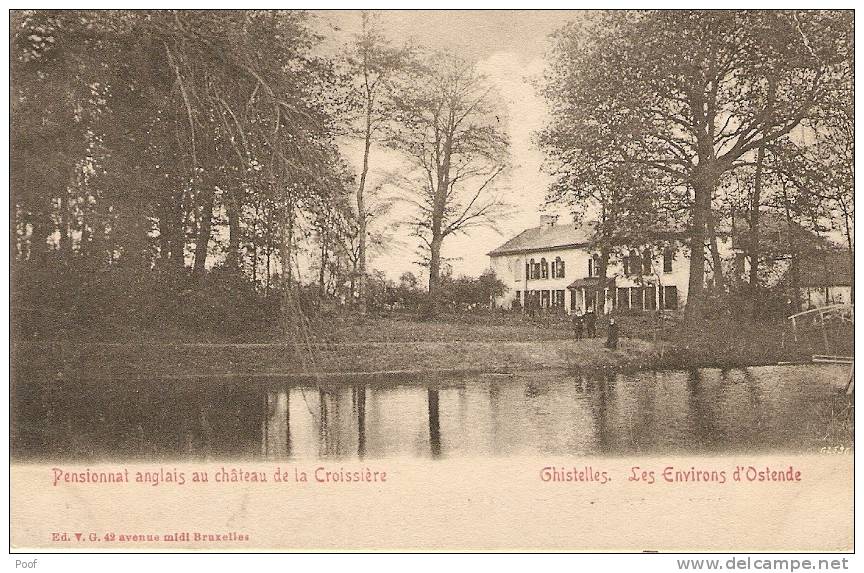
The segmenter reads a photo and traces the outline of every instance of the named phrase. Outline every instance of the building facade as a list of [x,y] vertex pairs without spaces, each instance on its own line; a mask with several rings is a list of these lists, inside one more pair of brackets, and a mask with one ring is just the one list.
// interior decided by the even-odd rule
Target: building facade
[[[849,304],[853,302],[853,281],[852,262],[849,251],[824,236],[820,236],[798,224],[789,222],[782,216],[767,211],[760,214],[760,267],[764,288],[798,299],[801,308],[808,309],[837,304]],[[750,239],[749,225],[746,221],[743,225],[734,226],[732,248],[734,260],[733,281],[747,282],[752,262],[747,252]]]
[[[544,309],[569,313],[591,310],[599,313],[614,310],[653,311],[682,309],[686,302],[689,272],[689,259],[676,241],[658,241],[656,245],[638,250],[625,248],[615,249],[625,254],[611,255],[607,267],[605,285],[600,285],[599,252],[594,248],[587,232],[570,224],[559,225],[553,220],[547,220],[539,227],[528,229],[488,253],[495,274],[509,289],[495,301],[495,306],[529,311]],[[600,304],[600,296],[605,297],[605,304]]]

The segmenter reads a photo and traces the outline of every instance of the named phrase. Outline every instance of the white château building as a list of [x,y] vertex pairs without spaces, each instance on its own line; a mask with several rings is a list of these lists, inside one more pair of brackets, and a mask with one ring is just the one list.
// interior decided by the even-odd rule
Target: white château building
[[[569,313],[591,309],[600,313],[597,297],[600,290],[598,271],[599,253],[593,245],[588,231],[571,224],[557,224],[555,217],[545,217],[542,226],[525,230],[489,253],[492,269],[509,290],[495,301],[497,307],[530,309],[535,308],[553,309]],[[689,256],[676,240],[659,240],[652,248],[630,249],[625,256],[610,256],[606,284],[602,290],[606,300],[603,309],[606,313],[613,309],[648,310],[679,310],[686,304],[689,273]]]

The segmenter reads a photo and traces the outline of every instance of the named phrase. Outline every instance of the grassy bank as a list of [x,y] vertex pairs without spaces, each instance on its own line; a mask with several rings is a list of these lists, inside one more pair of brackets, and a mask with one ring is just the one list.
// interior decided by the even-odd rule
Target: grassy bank
[[603,339],[596,338],[577,341],[563,339],[536,341],[409,341],[402,342],[283,344],[244,343],[220,344],[179,343],[167,345],[147,343],[113,345],[101,343],[79,344],[28,344],[15,348],[13,361],[25,372],[41,377],[141,379],[193,375],[216,376],[291,376],[304,377],[322,374],[372,374],[400,376],[420,375],[438,372],[509,372],[584,368],[593,369],[632,369],[650,367],[659,359],[656,345],[637,339],[623,339],[615,352],[605,348]]
[[276,332],[260,332],[245,338],[213,336],[196,340],[167,333],[147,333],[110,343],[101,338],[20,341],[13,350],[13,366],[18,372],[51,377],[142,378],[203,375],[296,376],[372,373],[408,376],[439,372],[513,372],[552,369],[682,369],[704,366],[726,367],[808,361],[813,352],[812,342],[804,337],[795,344],[783,323],[719,321],[685,322],[675,315],[663,317],[644,315],[618,316],[622,337],[617,351],[605,349],[606,318],[599,319],[597,338],[575,341],[567,316],[532,317],[497,313],[480,313],[422,321],[406,314],[373,317],[349,316],[321,318],[311,321],[292,338]]

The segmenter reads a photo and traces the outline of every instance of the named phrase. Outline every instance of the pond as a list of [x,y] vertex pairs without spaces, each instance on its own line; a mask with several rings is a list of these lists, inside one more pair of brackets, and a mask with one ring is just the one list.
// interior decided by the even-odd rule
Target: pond
[[831,365],[795,365],[723,370],[661,371],[588,375],[557,370],[512,376],[475,375],[434,381],[359,381],[355,383],[317,384],[262,378],[146,380],[15,381],[12,391],[12,455],[15,460],[63,459],[72,461],[127,460],[298,459],[558,455],[663,455],[786,452],[815,453],[820,447],[853,446],[853,404],[842,392],[850,367]]

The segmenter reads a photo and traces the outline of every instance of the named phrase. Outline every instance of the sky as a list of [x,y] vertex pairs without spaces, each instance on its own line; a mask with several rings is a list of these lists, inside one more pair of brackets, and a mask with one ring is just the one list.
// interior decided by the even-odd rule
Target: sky
[[[488,252],[523,230],[540,224],[540,210],[550,179],[541,172],[542,154],[533,142],[536,132],[543,128],[546,118],[545,103],[531,83],[543,75],[544,57],[551,45],[550,35],[568,21],[580,17],[576,12],[550,11],[380,11],[379,16],[382,29],[395,45],[408,42],[435,50],[448,50],[476,62],[479,69],[499,91],[508,115],[507,124],[511,141],[511,160],[514,166],[502,190],[506,201],[514,206],[510,216],[496,223],[499,232],[491,229],[474,229],[469,235],[449,236],[443,244],[443,256],[449,259],[455,275],[477,276],[489,266]],[[387,250],[374,258],[369,266],[383,271],[394,280],[407,270],[421,276],[424,270],[415,264],[417,243],[403,227]],[[361,17],[358,11],[326,11],[317,13],[321,31],[334,47],[345,45],[360,28]],[[398,159],[391,152],[375,148],[371,157],[372,187]],[[359,145],[348,144],[344,150],[346,156],[355,166],[358,173],[362,158]],[[409,206],[396,202],[390,216],[390,223],[407,218]]]

